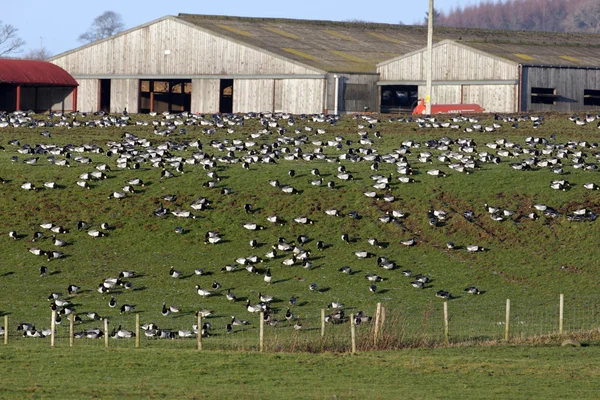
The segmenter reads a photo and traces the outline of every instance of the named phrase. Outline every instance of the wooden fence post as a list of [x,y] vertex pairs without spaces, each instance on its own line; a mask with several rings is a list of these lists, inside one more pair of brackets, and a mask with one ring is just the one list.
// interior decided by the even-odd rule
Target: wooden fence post
[[56,311],[54,310],[52,310],[51,317],[52,318],[51,323],[51,347],[54,347],[55,343],[55,335]]
[[324,338],[325,334],[325,309],[321,309],[321,337]]
[[506,302],[506,310],[505,329],[505,341],[508,341],[509,339],[509,335],[510,315],[510,299],[507,299]]
[[202,322],[202,316],[201,312],[198,312],[197,317],[198,334],[197,335],[197,350],[200,351],[202,350],[202,329],[203,331]]
[[351,336],[351,344],[352,354],[355,354],[356,352],[356,338],[355,327],[354,314],[351,314],[350,316]]
[[375,345],[376,347],[378,338],[380,321],[381,315],[381,303],[377,303],[376,314],[374,330],[374,338],[373,336],[374,343],[374,347]]
[[382,306],[381,309],[381,315],[380,320],[381,318],[380,325],[380,329],[382,333],[384,330],[385,319],[386,317],[385,306]]
[[8,323],[8,314],[4,316],[4,327],[5,331],[4,336],[4,344],[7,345],[8,343],[8,334],[9,330]]
[[138,348],[140,347],[140,320],[139,313],[136,313],[136,320],[135,343],[135,347]]
[[109,336],[108,327],[108,320],[106,317],[104,320],[104,343],[106,348],[108,348],[108,340]]
[[69,343],[70,347],[73,347],[74,343],[74,317],[75,317],[74,313],[71,313],[69,316]]
[[263,353],[264,347],[264,312],[260,311],[259,334],[259,351]]
[[559,308],[559,334],[562,335],[563,333],[563,327],[564,307],[564,294],[561,293],[560,295]]
[[449,343],[449,328],[448,307],[448,302],[444,301],[443,305],[444,323],[444,336],[446,345],[450,344]]

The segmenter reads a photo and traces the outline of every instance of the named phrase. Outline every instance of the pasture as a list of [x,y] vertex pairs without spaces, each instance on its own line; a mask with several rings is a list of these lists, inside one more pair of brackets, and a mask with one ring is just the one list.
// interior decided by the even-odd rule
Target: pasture
[[[103,324],[87,315],[93,312],[110,323],[109,330],[132,330],[136,312],[144,325],[152,323],[159,327],[142,338],[144,348],[192,349],[196,341],[178,337],[193,330],[198,310],[212,311],[204,320],[212,324],[203,343],[206,349],[256,350],[259,315],[246,309],[260,302],[260,294],[271,296],[265,338],[267,350],[316,350],[312,343],[320,341],[320,309],[337,318],[329,303],[343,303],[342,323],[359,310],[372,317],[377,302],[387,307],[387,331],[399,338],[392,347],[436,344],[442,340],[441,291],[449,296],[451,342],[502,339],[505,300],[511,298],[513,337],[524,338],[558,331],[558,294],[565,294],[565,330],[597,330],[600,319],[596,293],[598,270],[598,191],[584,188],[587,183],[598,184],[596,121],[579,126],[564,115],[546,115],[539,126],[528,117],[516,122],[485,116],[479,121],[460,120],[456,129],[389,117],[295,117],[293,126],[288,117],[252,115],[234,118],[134,116],[118,127],[119,117],[77,116],[95,126],[1,127],[0,169],[2,217],[0,225],[2,251],[0,313],[10,316],[9,333],[14,348],[47,345],[47,339],[25,337],[16,328],[20,322],[32,323],[39,330],[50,328],[50,293],[61,293],[63,316],[57,332],[59,347],[68,345],[65,307],[82,318],[75,329],[82,334]],[[346,351],[349,344],[348,324],[328,324],[326,340],[316,349]],[[99,339],[75,339],[93,351],[103,346]],[[111,339],[111,347],[133,347],[133,339]],[[106,278],[118,278],[122,271],[136,272],[108,288]],[[478,124],[487,127],[498,124],[493,132],[464,130]],[[251,323],[227,330],[233,316]],[[152,333],[171,332],[177,339],[160,341]],[[569,181],[563,191],[550,188],[553,180]],[[60,122],[60,118],[37,114],[32,120]],[[373,174],[390,181],[375,190]],[[412,287],[420,275],[429,278],[422,288]],[[358,335],[368,336],[370,323],[365,320]],[[40,226],[46,223],[64,228],[55,233]],[[174,216],[177,210],[188,211],[196,218]],[[210,232],[221,240],[216,244],[206,243]],[[79,286],[77,294],[68,295],[67,285]],[[464,289],[474,285],[482,294],[469,294]],[[25,182],[33,183],[39,190],[21,189]],[[294,194],[280,190],[285,184],[294,187]],[[268,268],[273,276],[269,284],[263,280]],[[236,302],[225,298],[228,290],[236,294]],[[366,275],[379,275],[380,282],[368,281]],[[32,247],[44,251],[40,257],[29,252]],[[274,259],[266,254],[281,244]],[[61,257],[46,257],[51,251],[61,251]],[[104,172],[98,180],[84,174]],[[554,214],[533,207],[545,204]],[[56,182],[56,188],[44,188],[44,182]],[[247,230],[248,222],[265,229]],[[197,288],[209,291],[207,296],[199,296]],[[466,166],[467,174],[450,167]],[[127,183],[136,177],[145,185]],[[54,239],[64,240],[64,246],[56,247]],[[467,251],[474,244],[485,251]],[[101,232],[101,237],[90,236],[92,229]],[[87,227],[78,229],[78,221],[86,221]],[[275,216],[282,221],[273,223],[266,218]],[[163,304],[176,308],[163,313]],[[324,211],[338,209],[337,217]],[[430,175],[435,169],[447,176]],[[339,272],[346,265],[352,273]],[[542,162],[557,159],[556,165]],[[134,193],[123,191],[128,184]]]

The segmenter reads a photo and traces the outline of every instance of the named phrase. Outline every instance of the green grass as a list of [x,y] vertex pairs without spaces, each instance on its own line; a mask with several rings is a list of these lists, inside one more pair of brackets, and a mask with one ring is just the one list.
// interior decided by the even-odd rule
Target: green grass
[[[209,179],[201,166],[186,166],[186,173],[161,181],[160,170],[143,163],[141,170],[116,170],[114,157],[91,153],[92,165],[79,165],[71,160],[71,169],[49,165],[44,155],[34,167],[10,159],[18,149],[6,143],[17,138],[21,144],[52,143],[59,145],[93,143],[107,149],[109,141],[120,141],[125,130],[150,140],[154,146],[169,140],[178,143],[199,138],[208,155],[225,156],[208,143],[236,139],[250,140],[248,135],[262,129],[257,120],[250,120],[233,135],[220,129],[212,136],[203,135],[200,127],[187,127],[188,135],[154,136],[151,127],[103,128],[50,128],[51,138],[39,136],[40,129],[5,129],[1,130],[0,176],[8,181],[0,189],[2,259],[0,263],[0,312],[10,316],[10,334],[20,340],[14,329],[18,321],[34,322],[39,329],[49,327],[48,293],[55,291],[66,293],[67,284],[77,284],[85,290],[71,299],[78,313],[93,311],[109,318],[111,325],[134,329],[133,318],[107,306],[110,295],[101,295],[95,290],[102,279],[118,275],[121,270],[135,270],[134,290],[113,292],[119,303],[135,304],[142,322],[154,322],[166,329],[190,329],[199,307],[214,308],[212,337],[205,339],[208,349],[255,349],[258,317],[247,313],[243,299],[257,302],[259,291],[276,297],[273,307],[281,321],[291,295],[297,296],[299,305],[291,309],[305,323],[301,338],[320,340],[320,310],[333,300],[344,303],[348,313],[363,310],[372,316],[377,302],[382,302],[406,343],[434,343],[442,339],[441,301],[433,295],[442,288],[455,296],[449,303],[451,339],[457,341],[473,339],[492,340],[503,337],[504,306],[506,298],[511,298],[513,337],[547,334],[558,330],[558,296],[565,293],[565,326],[570,330],[597,329],[600,319],[595,288],[598,271],[597,223],[569,223],[564,215],[584,206],[598,213],[598,194],[582,188],[585,182],[598,182],[598,172],[577,170],[565,159],[566,179],[575,185],[570,191],[556,192],[549,188],[550,181],[559,177],[547,170],[516,172],[508,164],[521,158],[486,165],[468,176],[453,172],[434,159],[433,165],[418,163],[416,159],[423,146],[408,155],[417,183],[406,185],[392,183],[391,192],[399,199],[392,204],[366,198],[362,193],[372,187],[370,162],[343,163],[356,179],[343,183],[334,178],[338,163],[278,160],[277,165],[253,164],[248,172],[238,164],[220,164],[216,170],[222,179],[214,190],[201,186]],[[556,135],[558,144],[571,140],[595,142],[599,136],[593,124],[578,128],[562,115],[549,115],[541,128],[534,130],[528,122],[513,130],[507,126],[494,133],[480,134],[417,128],[416,124],[383,121],[376,127],[384,136],[372,145],[382,155],[399,148],[407,138],[421,142],[440,137],[473,137],[480,151],[490,151],[484,144],[502,136],[525,147],[524,137]],[[286,267],[279,263],[286,255],[256,266],[263,272],[270,265],[275,283],[267,287],[260,274],[252,275],[242,269],[233,273],[220,273],[222,267],[252,253],[262,257],[280,236],[294,242],[298,234],[307,234],[311,240],[304,248],[311,250],[316,268]],[[57,236],[70,242],[63,250],[68,257],[48,262],[27,252],[27,247],[53,248],[49,238],[32,244],[31,234],[47,221],[70,228],[70,233]],[[483,209],[485,202],[526,215],[535,203],[547,203],[564,214],[555,220],[492,222]],[[338,135],[358,148],[357,122],[346,116],[334,126],[303,121],[297,125],[327,128],[328,134],[309,133],[310,140],[331,140]],[[172,209],[190,209],[189,204],[202,195],[212,202],[211,210],[196,212],[198,219],[156,218],[151,214],[161,203]],[[285,321],[276,328],[267,327],[268,349],[291,348],[297,335]],[[91,191],[75,186],[79,175],[106,161],[113,169],[106,180],[92,183]],[[193,286],[209,287],[215,279],[243,300],[232,304],[219,294],[206,299],[198,297]],[[137,193],[120,201],[107,197],[134,176],[148,183]],[[87,220],[94,229],[105,221],[115,228],[104,238],[94,239],[76,229],[77,220]],[[362,249],[393,259],[400,267],[388,272],[376,266],[375,257],[359,261],[352,253]],[[406,268],[432,277],[432,287],[418,292],[400,272]],[[347,326],[330,326],[327,347],[348,346]],[[451,214],[445,226],[433,228],[428,225],[427,210],[440,207]],[[318,167],[325,180],[336,180],[336,190],[309,185],[310,169]],[[55,180],[62,188],[28,193],[18,187],[27,180],[39,186],[46,180]],[[252,320],[253,324],[229,336],[224,332],[231,315]],[[392,209],[402,209],[410,215],[402,222],[383,225],[377,218]],[[470,255],[464,249],[450,252],[444,248],[449,240],[460,246],[479,244],[490,251]],[[271,178],[298,188],[301,194],[287,195],[267,184]],[[366,273],[377,273],[384,278],[376,295],[369,292]],[[207,230],[219,230],[225,242],[213,246],[203,244]],[[160,315],[162,301],[180,306],[182,313],[166,317]],[[270,225],[265,217],[276,213],[288,222],[282,227]],[[365,242],[370,235],[390,244],[383,249],[373,248]],[[316,221],[313,227],[300,226],[292,220],[303,214]],[[486,293],[480,296],[467,296],[462,290],[473,283]],[[250,221],[267,226],[264,231],[250,232],[240,227]],[[425,174],[430,168],[441,168],[450,174],[444,179]],[[477,213],[476,223],[466,223],[461,214],[469,208]],[[257,145],[273,143],[280,137],[275,133],[256,139]],[[183,272],[185,279],[174,280],[167,274],[171,265]],[[408,249],[398,243],[409,236],[419,239],[417,245]],[[193,342],[175,344],[156,343],[151,346],[193,348]],[[328,217],[323,210],[333,207],[340,209],[343,217]],[[395,165],[381,163],[381,174],[395,173]],[[175,205],[160,201],[164,194],[178,195]],[[348,277],[337,270],[347,264],[357,273]],[[13,229],[26,237],[16,241],[9,238],[7,232]],[[49,276],[38,277],[39,265],[49,265]],[[342,233],[349,233],[354,242],[348,245],[339,240]],[[198,278],[193,273],[200,266],[212,274]],[[251,250],[247,241],[255,237],[262,247]],[[101,323],[85,321],[76,330],[94,327]],[[66,341],[67,327],[59,326],[59,340]],[[242,208],[247,202],[257,211],[247,216]],[[317,239],[331,246],[321,252],[316,249]],[[345,215],[355,209],[362,217],[355,221]],[[331,148],[323,148],[329,158],[341,154]],[[311,282],[319,284],[320,293],[307,290]],[[112,342],[111,346],[132,347],[132,342]],[[317,147],[309,143],[301,149],[307,154]],[[179,224],[187,231],[183,236],[173,231]],[[219,193],[223,187],[233,188],[231,196]],[[598,149],[587,149],[589,163]],[[298,172],[294,180],[286,174],[290,168]],[[172,154],[190,157],[190,150]],[[91,349],[102,344],[84,341]]]
[[228,352],[205,351],[201,353],[169,348],[146,348],[138,350],[91,348],[47,348],[38,341],[26,346],[17,343],[4,348],[0,354],[2,398],[49,398],[74,399],[98,397],[103,399],[168,398],[190,399],[239,397],[250,399],[349,399],[373,398],[440,399],[448,398],[485,399],[509,398],[514,399],[546,398],[551,399],[571,398],[586,399],[598,398],[600,367],[600,346],[569,348],[554,346],[511,346],[423,349],[412,349],[394,352],[369,352],[356,355],[332,354]]

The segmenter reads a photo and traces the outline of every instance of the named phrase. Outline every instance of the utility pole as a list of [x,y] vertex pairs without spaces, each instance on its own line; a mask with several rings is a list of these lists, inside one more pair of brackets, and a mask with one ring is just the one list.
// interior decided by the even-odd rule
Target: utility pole
[[429,0],[428,26],[427,49],[426,79],[426,94],[425,98],[426,114],[431,116],[431,107],[432,85],[432,70],[433,64],[432,60],[433,52],[432,48],[433,46],[433,30],[434,8],[434,0]]

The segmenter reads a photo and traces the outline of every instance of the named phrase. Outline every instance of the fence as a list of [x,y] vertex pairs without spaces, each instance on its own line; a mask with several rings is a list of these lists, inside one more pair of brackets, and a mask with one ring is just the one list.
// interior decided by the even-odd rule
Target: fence
[[[187,348],[199,350],[288,351],[307,351],[312,352],[329,351],[350,352],[463,343],[480,343],[494,341],[518,341],[550,335],[562,335],[580,332],[597,332],[600,327],[600,305],[565,307],[562,293],[555,307],[545,307],[543,311],[530,308],[508,300],[496,309],[487,311],[485,318],[474,318],[477,305],[465,303],[454,305],[452,301],[436,302],[424,310],[415,310],[408,307],[387,308],[379,302],[368,315],[358,310],[347,310],[343,313],[333,310],[319,310],[287,319],[282,315],[249,314],[248,323],[237,321],[241,325],[230,323],[223,326],[213,326],[215,319],[198,316],[193,321],[199,329],[193,330],[191,325],[173,327],[184,324],[175,318],[160,321],[170,329],[148,326],[150,321],[140,321],[143,315],[125,315],[99,321],[75,322],[72,314],[63,319],[60,325],[55,324],[56,312],[52,311],[49,330],[30,333],[9,327],[9,315],[4,315],[4,344],[29,341],[31,336],[39,336],[38,342],[49,339],[49,346],[95,346],[132,348],[158,346]],[[91,339],[81,333],[92,332],[94,328],[102,332],[97,339]],[[131,337],[116,339],[120,328],[127,335],[127,329],[132,333]],[[147,333],[160,332],[158,337]]]

